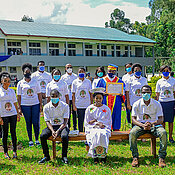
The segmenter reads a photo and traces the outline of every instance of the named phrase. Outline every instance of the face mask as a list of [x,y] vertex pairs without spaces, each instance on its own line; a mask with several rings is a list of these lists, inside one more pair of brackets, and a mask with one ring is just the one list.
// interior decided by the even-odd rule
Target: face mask
[[54,104],[57,104],[59,102],[59,98],[51,98],[51,102]]
[[31,77],[31,73],[25,73],[24,76],[26,78],[30,78]]
[[168,77],[169,76],[169,72],[162,72],[162,73],[164,77]]
[[114,74],[112,73],[108,73],[108,76],[111,78],[115,77],[114,76]]
[[53,76],[54,80],[59,80],[61,76],[59,75],[55,75]]
[[72,73],[72,68],[68,68],[70,69],[67,69],[67,73]]
[[138,77],[140,77],[142,73],[141,71],[137,71],[139,72],[135,72],[135,76]]
[[45,66],[39,66],[39,71],[44,71],[45,70]]
[[127,68],[126,69],[127,72],[131,72],[131,67]]
[[146,101],[148,101],[151,97],[152,96],[148,93],[144,93],[146,94],[142,94],[142,98]]
[[79,74],[79,78],[84,78],[85,77],[85,73],[79,73],[78,76]]
[[103,72],[101,72],[97,73],[98,78],[99,77],[102,77],[103,76]]

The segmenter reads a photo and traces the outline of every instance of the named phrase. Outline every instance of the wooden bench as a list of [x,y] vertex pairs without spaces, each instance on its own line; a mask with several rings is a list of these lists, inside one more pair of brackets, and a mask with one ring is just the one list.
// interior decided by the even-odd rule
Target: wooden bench
[[[124,140],[128,140],[129,138],[129,131],[113,131],[111,134],[111,136],[109,140],[117,140],[121,139]],[[155,159],[156,157],[156,137],[150,134],[145,134],[141,136],[137,139],[151,139],[151,153],[154,157]],[[61,141],[61,139],[62,138],[58,137],[55,139],[54,140],[52,136],[47,139],[52,141],[53,158],[54,160],[56,157],[56,141]],[[86,140],[86,137],[84,132],[80,133],[78,136],[70,137],[69,136],[69,141],[75,141]]]

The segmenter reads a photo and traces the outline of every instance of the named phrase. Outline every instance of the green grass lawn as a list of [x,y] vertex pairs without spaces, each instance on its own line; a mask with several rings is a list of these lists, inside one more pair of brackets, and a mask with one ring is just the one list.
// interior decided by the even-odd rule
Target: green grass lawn
[[[28,148],[28,140],[24,118],[22,116],[21,121],[17,124],[17,135],[19,147],[23,146],[18,152],[18,160],[5,160],[4,157],[3,152],[0,152],[0,174],[78,174],[134,174],[164,174],[175,174],[175,144],[168,143],[167,156],[166,160],[167,166],[166,168],[162,169],[158,167],[158,158],[154,159],[150,152],[150,141],[144,142],[138,141],[138,147],[140,155],[140,168],[132,168],[131,165],[132,160],[131,153],[129,146],[128,141],[124,141],[120,143],[113,141],[110,142],[108,154],[107,163],[103,164],[94,165],[92,158],[87,157],[87,152],[85,151],[85,147],[84,143],[80,142],[69,142],[69,149],[68,153],[69,165],[63,165],[61,161],[61,144],[57,144],[57,157],[56,161],[51,160],[48,164],[44,165],[38,165],[38,161],[43,157],[43,155],[41,147],[36,147]],[[46,126],[43,117],[41,117],[41,132]],[[52,158],[52,142],[48,141],[50,149],[50,154]],[[122,112],[122,127],[124,122],[125,116],[125,112]],[[159,148],[159,140],[157,140],[157,153]],[[9,154],[12,155],[12,151],[9,151]],[[9,136],[9,141],[11,140]]]

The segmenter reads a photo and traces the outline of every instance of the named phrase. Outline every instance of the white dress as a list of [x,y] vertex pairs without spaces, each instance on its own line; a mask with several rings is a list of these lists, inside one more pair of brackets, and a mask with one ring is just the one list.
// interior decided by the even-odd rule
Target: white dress
[[[104,154],[101,154],[101,157],[105,157],[107,153],[108,149],[109,142],[109,138],[111,135],[111,126],[112,124],[111,111],[109,107],[105,105],[100,106],[102,107],[97,107],[93,104],[89,106],[88,106],[85,113],[85,118],[84,122],[86,137],[87,142],[90,148],[89,149],[88,156],[95,157],[98,155],[94,154],[95,149],[99,146],[103,147],[105,152]],[[102,122],[104,126],[106,127],[102,129],[97,126],[97,122]],[[94,119],[98,120],[92,124],[89,124],[90,121]]]

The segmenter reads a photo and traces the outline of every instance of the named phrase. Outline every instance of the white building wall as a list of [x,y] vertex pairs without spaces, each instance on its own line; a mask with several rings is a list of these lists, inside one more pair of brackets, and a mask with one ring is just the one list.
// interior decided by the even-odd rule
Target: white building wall
[[121,54],[121,56],[125,54],[125,46],[123,45],[122,44],[120,48],[121,50],[120,56]]
[[0,40],[0,55],[4,55],[5,54],[4,41],[5,40]]
[[46,41],[44,42],[40,42],[41,48],[41,55],[47,55],[47,42]]
[[77,43],[76,46],[76,55],[81,56],[83,55],[83,51],[81,50],[83,50],[82,45],[82,43]]
[[64,47],[65,43],[59,43],[59,53],[60,55],[64,55],[65,50]]
[[21,48],[24,55],[27,55],[27,41],[22,41],[21,44]]
[[97,45],[92,45],[93,51],[93,55],[97,55]]

